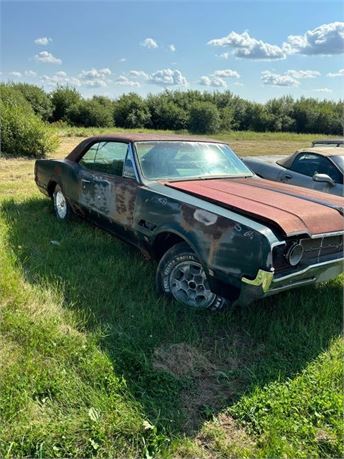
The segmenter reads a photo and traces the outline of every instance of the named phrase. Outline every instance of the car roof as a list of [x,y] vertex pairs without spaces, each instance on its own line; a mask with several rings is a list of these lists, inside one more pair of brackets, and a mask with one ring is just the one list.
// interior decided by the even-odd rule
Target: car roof
[[203,136],[183,135],[168,134],[146,133],[112,133],[104,135],[101,135],[89,138],[91,141],[92,139],[107,141],[111,140],[113,141],[118,140],[126,142],[151,141],[192,141],[209,142],[213,142],[220,143],[220,141]]
[[342,148],[334,147],[310,147],[308,148],[300,149],[291,155],[277,161],[277,165],[278,164],[286,168],[290,168],[296,156],[301,153],[314,153],[319,155],[328,157],[339,156],[344,156],[344,151]]
[[344,153],[343,149],[336,147],[308,147],[310,148],[306,148],[298,150],[295,154],[302,153],[302,152],[309,153],[315,153],[324,156],[343,156],[344,154]]
[[128,143],[143,141],[173,141],[196,142],[219,143],[224,143],[219,140],[208,138],[204,136],[181,135],[149,133],[114,133],[110,134],[93,136],[83,140],[66,156],[66,159],[72,161],[77,161],[86,148],[97,142],[116,141]]

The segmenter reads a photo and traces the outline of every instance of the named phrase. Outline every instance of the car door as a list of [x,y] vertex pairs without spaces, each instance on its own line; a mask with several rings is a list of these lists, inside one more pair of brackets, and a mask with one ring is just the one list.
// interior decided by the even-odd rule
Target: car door
[[[340,194],[340,181],[339,172],[335,165],[327,158],[317,154],[304,152],[296,156],[290,168],[281,172],[280,177],[280,181],[291,184],[315,189],[321,191],[336,194]],[[314,174],[325,174],[330,176],[336,184],[332,185],[326,182],[321,182],[313,180]]]
[[110,141],[104,141],[94,144],[83,156],[79,162],[79,178],[80,186],[79,203],[91,219],[95,221],[100,225],[126,239],[131,240],[134,236],[132,228],[134,216],[136,197],[139,185],[134,173],[131,169],[133,165],[128,159],[129,145],[126,143]]

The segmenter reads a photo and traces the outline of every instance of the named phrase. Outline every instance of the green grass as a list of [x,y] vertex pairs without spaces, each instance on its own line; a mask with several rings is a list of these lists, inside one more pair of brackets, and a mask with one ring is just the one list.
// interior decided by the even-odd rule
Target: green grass
[[146,261],[132,248],[78,219],[66,224],[56,222],[48,199],[39,194],[32,180],[32,161],[8,160],[0,163],[0,457],[197,457],[204,458],[237,457],[343,457],[343,342],[341,337],[343,276],[321,286],[291,291],[242,309],[227,310],[224,314],[196,313],[158,297],[153,289],[155,265]]
[[[332,138],[337,136],[333,136],[321,134],[301,134],[290,132],[265,132],[243,131],[229,131],[227,132],[223,132],[216,134],[212,134],[211,137],[222,139],[243,140],[252,140],[256,141],[262,139],[270,140],[303,141],[310,142],[315,139],[322,138]],[[130,132],[151,133],[188,134],[188,131],[168,131],[147,129],[143,128],[133,129],[124,129],[116,127],[104,128],[90,128],[66,126],[67,127],[59,127],[55,128],[59,134],[59,135],[69,137],[85,137],[100,134],[106,134],[116,132]]]

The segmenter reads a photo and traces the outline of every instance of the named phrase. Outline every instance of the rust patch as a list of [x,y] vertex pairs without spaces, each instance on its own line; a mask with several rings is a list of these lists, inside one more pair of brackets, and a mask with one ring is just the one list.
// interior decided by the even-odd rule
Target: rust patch
[[125,227],[132,226],[135,207],[136,196],[137,190],[137,185],[134,181],[127,178],[123,180],[120,178],[116,179],[116,213],[118,217],[118,221]]
[[[209,236],[210,243],[208,259],[208,263],[213,266],[218,248],[220,245],[221,238],[224,234],[224,233],[232,228],[231,222],[223,218],[212,213],[193,208],[186,204],[182,204],[181,208],[182,218],[182,224],[185,229],[190,232],[199,231],[202,235],[203,240],[205,235]],[[202,215],[204,218],[195,218],[198,216]],[[208,221],[212,222],[213,219],[214,223],[206,224]],[[206,223],[204,220],[206,215]],[[206,212],[206,214],[202,213],[200,212]],[[214,217],[217,217],[215,221]]]

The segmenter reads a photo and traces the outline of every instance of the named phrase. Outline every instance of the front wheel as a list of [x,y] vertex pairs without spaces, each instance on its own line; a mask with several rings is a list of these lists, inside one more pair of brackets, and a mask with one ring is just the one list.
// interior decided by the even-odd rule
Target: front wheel
[[60,186],[56,185],[53,195],[53,200],[54,212],[57,219],[63,221],[67,220],[71,217],[72,211],[72,210]]
[[207,309],[215,311],[222,309],[226,306],[227,302],[224,298],[212,292],[210,289],[206,273],[202,265],[194,253],[186,243],[179,243],[168,250],[161,259],[158,265],[156,279],[158,290],[181,303],[195,309]]

